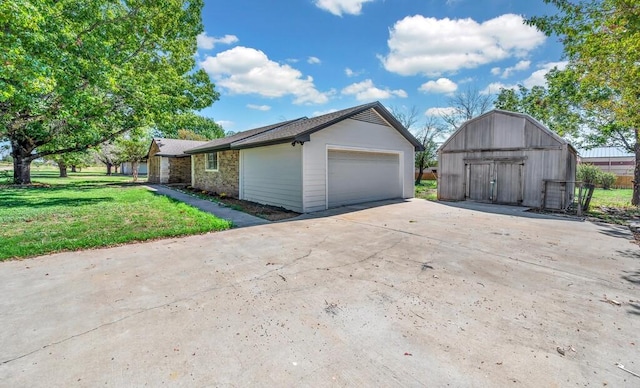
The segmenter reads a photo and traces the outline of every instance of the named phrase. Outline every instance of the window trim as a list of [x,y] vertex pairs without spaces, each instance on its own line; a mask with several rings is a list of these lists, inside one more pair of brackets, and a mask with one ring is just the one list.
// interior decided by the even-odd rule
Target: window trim
[[[209,152],[205,154],[205,161],[204,159],[205,167],[205,171],[212,171],[214,172],[219,171],[219,162],[218,153],[214,151],[215,152]],[[210,155],[214,155],[215,159],[215,168],[210,170],[209,165],[209,157]]]

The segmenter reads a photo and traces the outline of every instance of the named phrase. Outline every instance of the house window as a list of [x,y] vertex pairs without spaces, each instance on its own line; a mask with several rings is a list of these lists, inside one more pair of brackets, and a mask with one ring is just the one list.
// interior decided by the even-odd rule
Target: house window
[[205,166],[205,170],[210,171],[218,171],[218,157],[216,152],[211,152],[213,153],[207,153],[206,155]]

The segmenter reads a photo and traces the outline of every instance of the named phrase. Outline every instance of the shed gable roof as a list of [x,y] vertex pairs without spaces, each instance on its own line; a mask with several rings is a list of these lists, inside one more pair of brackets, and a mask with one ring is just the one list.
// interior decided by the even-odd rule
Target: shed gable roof
[[[380,102],[374,102],[311,118],[306,117],[246,131],[237,134],[229,137],[215,140],[205,145],[186,151],[190,154],[227,149],[237,149],[257,147],[290,142],[302,142],[309,141],[311,134],[344,120],[351,118],[358,120],[387,125],[401,133],[418,151],[423,149],[417,139],[392,116]],[[371,114],[366,112],[371,110]]]
[[463,123],[439,148],[438,151],[445,150],[450,143],[459,135],[465,131],[468,127],[474,123],[488,118],[495,115],[502,115],[516,117],[523,119],[531,124],[545,135],[548,136],[560,144],[569,146],[572,151],[577,154],[577,152],[573,146],[566,140],[529,115],[527,114],[496,109],[490,111],[469,120]]
[[[159,152],[155,154],[156,156],[177,157],[183,157],[188,156],[184,151],[204,144],[207,142],[203,141],[186,140],[176,139],[154,138],[151,144],[150,149],[154,142],[159,148]],[[149,154],[149,150],[147,154]]]

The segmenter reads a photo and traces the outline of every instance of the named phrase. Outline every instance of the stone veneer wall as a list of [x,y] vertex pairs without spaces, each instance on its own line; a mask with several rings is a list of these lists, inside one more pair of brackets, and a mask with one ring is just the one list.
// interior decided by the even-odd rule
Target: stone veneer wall
[[154,155],[160,151],[158,146],[155,141],[153,141],[150,148],[148,156],[148,175],[147,179],[149,183],[161,183],[159,174],[160,170],[160,166],[159,165],[161,157],[157,157]]
[[191,157],[174,157],[169,159],[169,178],[168,183],[184,183],[191,184]]
[[237,198],[239,195],[239,150],[218,151],[218,171],[205,171],[205,154],[196,154],[191,157],[194,158],[194,179],[193,186],[196,188],[213,192]]

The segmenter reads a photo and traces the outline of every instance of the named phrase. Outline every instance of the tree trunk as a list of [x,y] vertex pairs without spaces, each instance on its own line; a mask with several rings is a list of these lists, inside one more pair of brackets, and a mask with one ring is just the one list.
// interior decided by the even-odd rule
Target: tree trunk
[[13,159],[13,166],[14,176],[13,178],[14,184],[31,184],[30,171],[30,166],[33,159],[31,156],[31,150],[26,149],[20,146],[18,142],[14,141],[11,141],[12,150],[11,155]]
[[633,189],[632,204],[636,206],[640,206],[640,142],[636,141],[634,148],[635,152],[635,164],[633,185]]
[[420,163],[419,167],[418,168],[418,174],[415,181],[415,185],[419,185],[421,183],[422,177],[425,167],[423,163]]
[[21,155],[12,155],[13,159],[14,175],[14,184],[21,184],[19,185],[27,184],[31,184],[30,171],[31,159],[22,157]]
[[68,177],[67,171],[67,167],[66,163],[62,162],[58,162],[59,172],[59,177],[63,178]]
[[106,163],[107,173],[105,174],[109,176],[112,175],[112,166],[113,166],[110,162]]
[[133,180],[133,182],[137,182],[138,178],[138,164],[140,164],[136,161],[132,162],[131,161]]
[[71,172],[75,172],[73,173],[77,172],[77,170],[76,165],[72,165],[71,168]]
[[117,165],[114,165],[115,174],[118,174],[118,169],[120,166],[116,164]]

